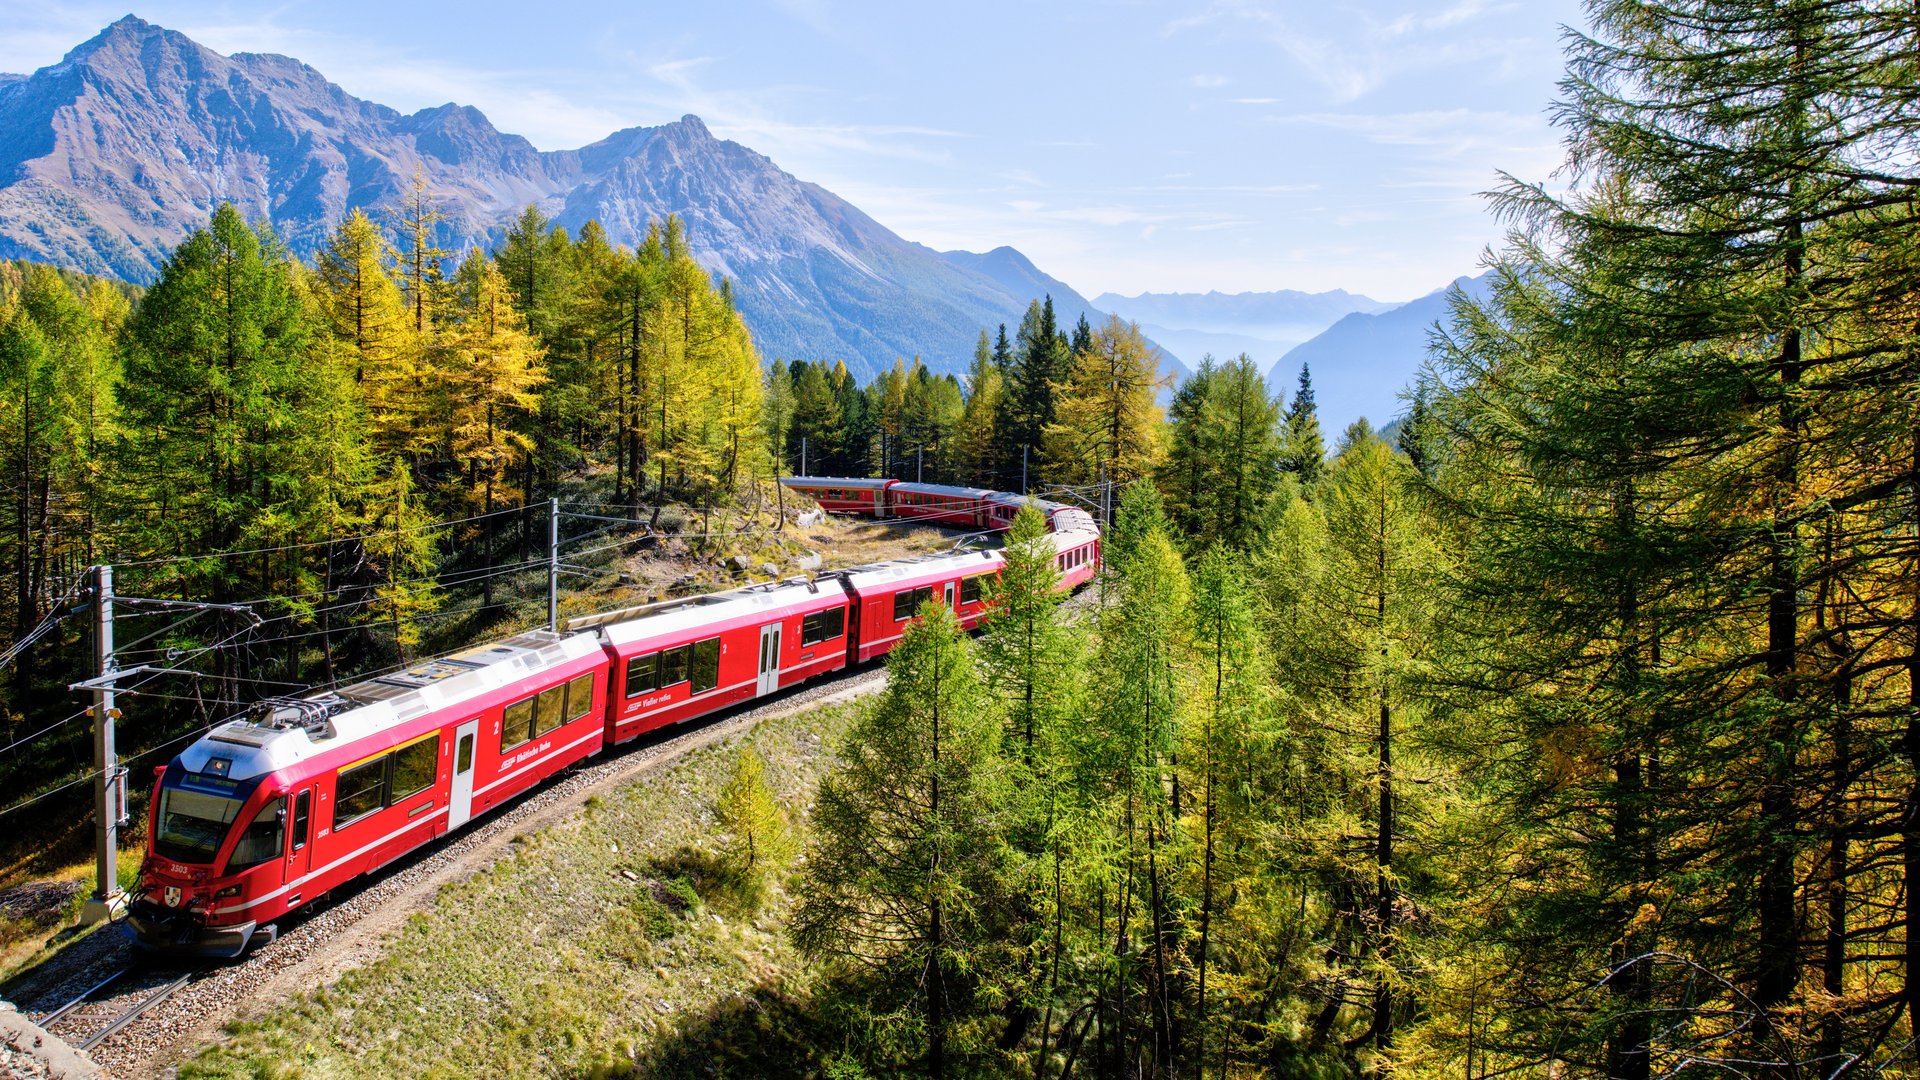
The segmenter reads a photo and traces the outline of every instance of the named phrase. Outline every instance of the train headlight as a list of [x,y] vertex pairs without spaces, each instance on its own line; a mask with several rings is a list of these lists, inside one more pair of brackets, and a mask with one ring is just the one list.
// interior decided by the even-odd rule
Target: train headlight
[[214,893],[214,899],[222,899],[236,896],[240,894],[242,887],[238,884],[234,884],[219,890]]

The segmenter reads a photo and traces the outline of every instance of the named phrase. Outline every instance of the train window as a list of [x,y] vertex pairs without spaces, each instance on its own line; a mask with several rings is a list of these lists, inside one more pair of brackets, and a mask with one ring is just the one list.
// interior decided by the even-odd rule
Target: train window
[[171,770],[167,776],[158,817],[158,832],[154,839],[154,851],[181,862],[206,864],[213,862],[233,820],[241,809],[243,798],[189,789],[186,785],[197,785],[196,774],[185,774],[184,779],[177,780]]
[[691,693],[698,694],[717,688],[720,650],[720,639],[716,637],[695,643],[691,649]]
[[298,851],[304,848],[309,841],[310,831],[312,791],[308,789],[300,792],[296,798],[292,829],[292,850]]
[[898,622],[914,616],[922,605],[932,597],[932,588],[927,586],[899,591],[894,596],[894,620]]
[[456,774],[464,774],[470,770],[472,766],[475,737],[471,732],[460,737],[456,753]]
[[566,714],[569,721],[584,717],[592,710],[596,675],[589,673],[573,679],[568,685],[567,709]]
[[660,655],[660,684],[663,688],[686,680],[689,651],[689,647],[684,645],[673,649],[663,651]]
[[334,805],[334,829],[337,830],[382,808],[384,804],[387,756],[383,755],[375,760],[340,770],[336,780],[336,791]]
[[807,646],[838,638],[844,635],[846,608],[834,608],[829,610],[812,613],[803,618],[801,629],[801,646]]
[[432,787],[436,780],[439,755],[439,739],[437,733],[406,745],[392,753],[389,806]]
[[228,864],[228,873],[234,873],[278,858],[283,849],[285,800],[282,796],[268,803],[243,830]]
[[979,603],[984,597],[984,586],[989,576],[983,574],[966,577],[961,581],[960,600],[962,604],[972,604]]
[[632,657],[627,664],[626,695],[629,699],[652,691],[658,687],[658,654]]
[[566,709],[566,685],[562,684],[542,692],[536,699],[534,735],[543,735],[552,731],[562,723]]
[[531,737],[534,706],[534,700],[530,698],[525,700],[511,704],[504,709],[501,737],[501,748],[502,752],[528,741]]

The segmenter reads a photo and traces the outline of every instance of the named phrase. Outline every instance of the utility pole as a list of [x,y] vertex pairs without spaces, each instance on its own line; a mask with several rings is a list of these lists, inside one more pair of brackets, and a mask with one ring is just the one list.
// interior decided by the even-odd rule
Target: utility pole
[[923,447],[916,450],[916,483],[924,483],[924,449]]
[[549,548],[548,571],[548,631],[558,632],[557,608],[560,571],[559,552],[559,501],[557,497],[549,500]]
[[803,435],[802,439],[800,476],[804,477],[810,475],[808,471],[808,437]]
[[125,900],[117,881],[117,842],[124,815],[122,779],[115,744],[115,721],[119,718],[113,679],[118,666],[114,653],[113,582],[111,565],[94,567],[94,631],[99,682],[93,690],[94,751],[93,763],[97,776],[95,791],[96,891],[83,907],[82,922],[90,924],[108,920],[124,908]]
[[117,881],[118,832],[126,825],[126,773],[117,756],[115,724],[121,715],[116,703],[117,680],[136,676],[173,675],[201,677],[206,673],[193,670],[145,665],[122,669],[115,653],[115,612],[117,603],[138,611],[173,611],[186,613],[188,619],[213,610],[236,614],[250,621],[256,629],[264,620],[244,605],[115,596],[112,566],[102,565],[91,567],[97,676],[68,686],[68,690],[89,692],[94,702],[87,711],[94,725],[96,888],[82,910],[83,923],[97,923],[120,913],[127,901]]
[[1029,494],[1028,479],[1028,457],[1029,447],[1023,444],[1022,451],[1021,482],[1020,494],[1024,496]]

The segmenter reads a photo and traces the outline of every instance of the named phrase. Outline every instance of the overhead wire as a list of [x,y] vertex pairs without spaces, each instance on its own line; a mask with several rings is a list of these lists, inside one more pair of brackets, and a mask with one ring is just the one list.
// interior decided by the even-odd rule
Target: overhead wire
[[5,668],[29,647],[64,622],[70,613],[63,610],[81,591],[84,580],[84,576],[78,578],[63,596],[52,605],[48,614],[34,627],[0,654],[0,669]]
[[24,745],[77,720],[86,717],[90,714],[91,709],[84,709],[78,712],[0,748],[0,754],[4,754]]
[[543,503],[529,503],[456,519],[407,527],[299,543],[198,555],[175,556],[142,560],[121,560],[114,562],[114,566],[130,568],[188,563],[309,549],[359,541],[449,528],[509,514],[522,513],[536,507],[545,508]]

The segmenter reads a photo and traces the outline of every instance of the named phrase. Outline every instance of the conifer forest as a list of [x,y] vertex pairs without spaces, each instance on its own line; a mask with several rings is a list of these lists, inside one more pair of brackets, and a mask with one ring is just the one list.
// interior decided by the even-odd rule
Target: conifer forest
[[[784,932],[807,969],[712,1052],[739,1075],[1104,1077],[1864,1077],[1920,1074],[1920,8],[1878,0],[1594,0],[1566,48],[1555,121],[1567,152],[1551,186],[1506,178],[1486,197],[1505,234],[1486,254],[1490,297],[1455,294],[1399,415],[1323,432],[1309,369],[1275,374],[1244,354],[1171,377],[1136,324],[1061,320],[1041,295],[1018,324],[985,327],[963,375],[903,358],[862,385],[836,357],[763,357],[723,280],[695,263],[680,219],[658,220],[637,248],[613,246],[592,222],[571,235],[529,207],[491,250],[439,250],[433,190],[345,219],[312,258],[295,257],[269,226],[222,206],[145,288],[24,262],[0,264],[0,639],[0,830],[88,813],[89,729],[68,686],[92,673],[84,620],[70,618],[87,567],[112,563],[126,595],[252,608],[254,623],[212,609],[146,644],[148,662],[199,671],[126,696],[121,748],[141,777],[190,737],[265,696],[336,683],[519,629],[514,612],[544,599],[549,499],[622,528],[696,532],[713,507],[772,507],[779,475],[888,477],[1073,498],[1105,515],[1101,575],[1064,604],[1039,513],[1020,513],[983,631],[930,602],[886,662],[888,685],[854,710],[810,799],[774,799],[771,761],[743,752],[711,813],[741,905],[785,894]],[[637,1051],[594,1075],[706,1075]]]

